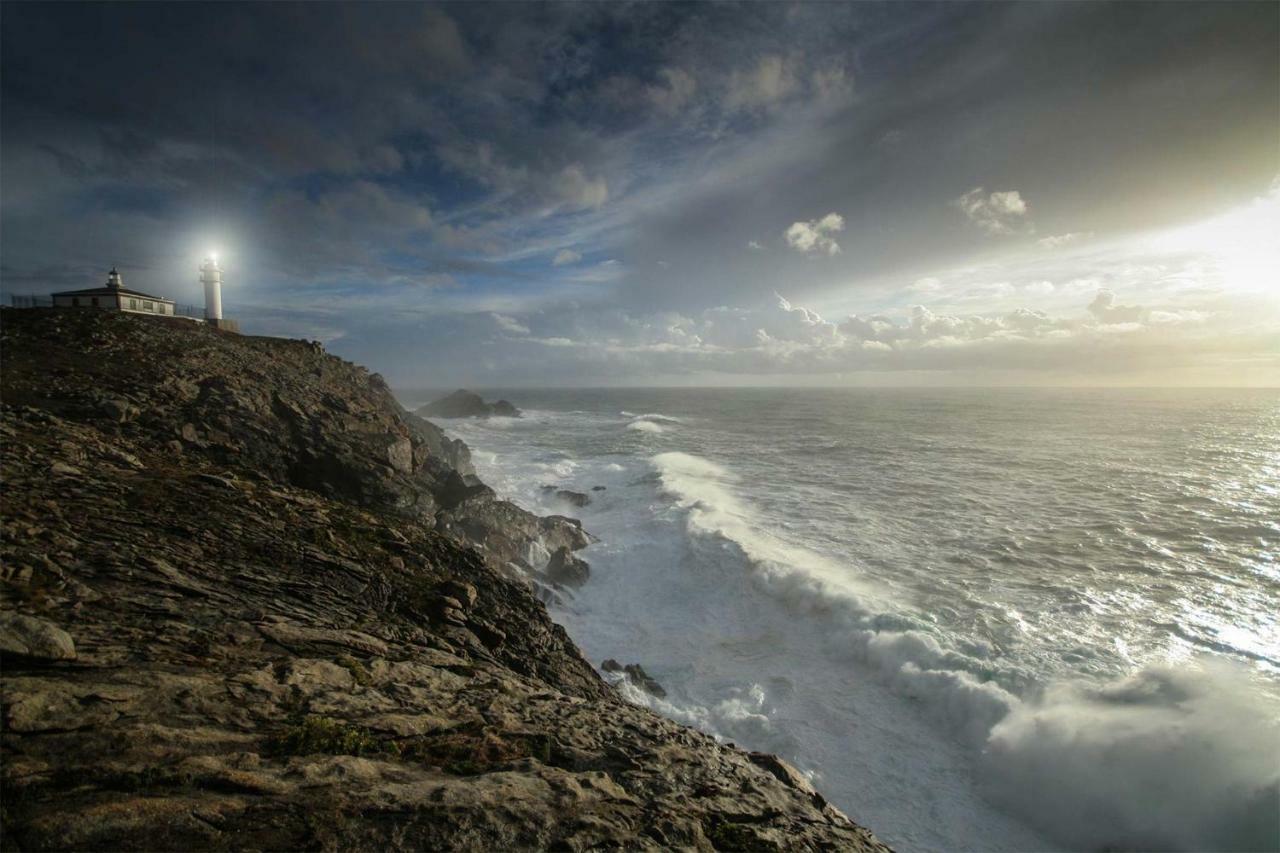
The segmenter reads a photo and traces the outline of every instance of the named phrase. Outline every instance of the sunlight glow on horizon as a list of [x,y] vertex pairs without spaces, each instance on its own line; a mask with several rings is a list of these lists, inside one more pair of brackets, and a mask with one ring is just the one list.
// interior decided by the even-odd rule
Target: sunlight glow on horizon
[[1155,234],[1141,242],[1156,251],[1201,253],[1214,260],[1216,268],[1221,272],[1222,289],[1240,293],[1268,290],[1276,284],[1276,275],[1280,265],[1280,188],[1256,199],[1252,203],[1186,226],[1175,227]]

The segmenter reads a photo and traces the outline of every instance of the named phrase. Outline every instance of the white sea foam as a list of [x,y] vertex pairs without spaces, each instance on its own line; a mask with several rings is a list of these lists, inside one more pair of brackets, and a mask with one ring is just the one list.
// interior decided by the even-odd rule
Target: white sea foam
[[626,428],[633,431],[642,432],[652,434],[659,434],[667,432],[667,428],[660,424],[649,420],[636,419],[628,423]]
[[[771,399],[646,394],[643,409],[677,413],[675,421],[618,412],[632,399],[622,391],[600,401],[590,396],[507,429],[476,421],[450,423],[477,451],[483,479],[533,509],[554,512],[540,486],[607,486],[580,515],[600,541],[588,549],[592,581],[551,610],[591,659],[639,661],[669,690],[666,700],[621,687],[635,702],[749,748],[774,751],[823,775],[822,792],[899,849],[1275,849],[1280,843],[1276,768],[1280,768],[1276,671],[1280,657],[1273,615],[1275,568],[1264,559],[1280,513],[1263,471],[1274,457],[1264,401],[1240,397],[1228,416],[1213,421],[1215,407],[1178,403],[1184,429],[1153,443],[1146,424],[1173,422],[1169,400],[1094,399],[1086,416],[1076,400],[1022,396],[1016,401],[913,395],[803,397],[804,410]],[[1201,435],[1234,449],[1205,466],[1167,477],[1168,442]],[[637,458],[633,418],[669,429],[643,438],[701,452]],[[1251,658],[1255,667],[1222,662],[1226,656]]]
[[682,418],[667,415],[660,413],[644,413],[638,414],[623,410],[619,414],[625,417],[640,420],[677,424],[683,422]]
[[[1003,679],[987,660],[957,651],[926,629],[893,630],[917,622],[902,612],[881,612],[850,577],[849,567],[836,567],[827,558],[778,541],[733,489],[736,479],[727,468],[690,454],[671,452],[652,458],[663,489],[687,516],[688,529],[694,536],[713,537],[739,549],[755,584],[789,607],[830,621],[828,653],[872,665],[896,692],[921,702],[980,755],[981,776],[991,796],[1058,837],[1086,847],[1270,849],[1280,825],[1280,767],[1276,763],[1280,733],[1276,704],[1254,688],[1234,665],[1221,662],[1175,671],[1160,667],[1145,669],[1122,681],[1100,685],[1054,684],[1025,700],[1000,682],[1018,682],[1014,673]],[[718,720],[690,720],[711,727]],[[687,709],[662,709],[687,716]]]
[[1086,848],[1260,850],[1275,849],[1280,831],[1280,767],[1276,762],[1280,728],[1274,704],[1267,701],[1240,665],[1207,659],[1179,669],[1163,666],[1148,667],[1121,681],[1100,685],[1057,683],[1040,696],[1017,705],[991,730],[981,764],[982,776],[994,797],[1071,844]]

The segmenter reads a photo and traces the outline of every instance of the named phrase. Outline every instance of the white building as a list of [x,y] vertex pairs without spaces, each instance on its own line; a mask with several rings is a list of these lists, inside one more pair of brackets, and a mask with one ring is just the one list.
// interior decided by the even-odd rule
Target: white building
[[53,293],[52,298],[54,307],[89,307],[109,310],[160,315],[174,315],[175,302],[172,300],[128,289],[123,286],[122,278],[116,269],[112,268],[105,286],[96,288]]
[[208,321],[222,321],[221,286],[221,280],[222,270],[218,265],[216,256],[211,254],[200,267],[200,280],[204,290],[205,298],[205,316]]

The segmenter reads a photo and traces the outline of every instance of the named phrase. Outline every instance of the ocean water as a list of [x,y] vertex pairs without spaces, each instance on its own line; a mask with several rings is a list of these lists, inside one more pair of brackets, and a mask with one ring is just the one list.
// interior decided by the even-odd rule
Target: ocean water
[[[575,514],[599,540],[582,554],[591,564],[591,581],[550,609],[597,667],[606,658],[641,663],[669,692],[665,701],[629,690],[629,698],[747,748],[776,751],[805,771],[828,798],[901,850],[1280,849],[1280,391],[643,390],[492,390],[526,410],[523,418],[439,422],[471,446],[478,471],[500,494],[536,512]],[[568,508],[542,488],[547,485],[588,493],[590,506]],[[409,406],[429,399],[425,393],[400,395]]]

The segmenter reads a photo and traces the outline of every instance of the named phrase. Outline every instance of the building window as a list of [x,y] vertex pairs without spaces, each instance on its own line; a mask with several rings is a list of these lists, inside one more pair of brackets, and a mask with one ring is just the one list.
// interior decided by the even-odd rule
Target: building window
[[92,300],[92,306],[95,307],[99,307],[99,301],[98,297],[93,297]]
[[145,311],[154,311],[154,303],[148,300],[144,300],[143,307]]
[[79,307],[80,303],[80,301],[78,297],[73,297],[72,304],[73,302],[73,307]]

